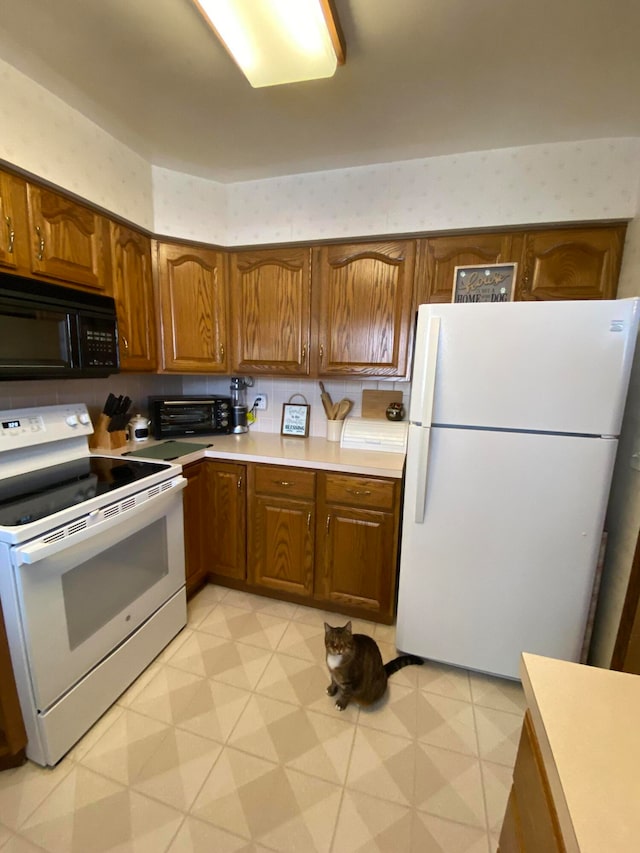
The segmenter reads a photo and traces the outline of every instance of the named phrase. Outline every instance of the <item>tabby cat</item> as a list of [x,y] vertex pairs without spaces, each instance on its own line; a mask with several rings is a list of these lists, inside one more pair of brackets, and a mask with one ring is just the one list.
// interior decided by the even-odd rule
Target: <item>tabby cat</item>
[[326,661],[332,681],[326,690],[329,696],[338,695],[335,705],[341,711],[345,709],[351,700],[363,706],[369,706],[381,698],[386,690],[388,676],[408,665],[423,665],[423,659],[412,655],[402,655],[384,665],[379,648],[371,637],[363,634],[353,634],[351,620],[344,627],[333,627],[324,622],[325,635]]

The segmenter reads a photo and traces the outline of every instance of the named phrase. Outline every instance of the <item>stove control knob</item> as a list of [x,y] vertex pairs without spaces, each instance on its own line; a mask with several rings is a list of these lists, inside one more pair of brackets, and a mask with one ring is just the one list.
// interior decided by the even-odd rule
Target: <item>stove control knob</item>
[[90,418],[88,414],[89,413],[84,412],[79,415],[79,420],[81,424],[86,425],[90,423]]
[[72,427],[76,427],[78,424],[78,416],[74,414],[67,416],[65,420],[68,425]]

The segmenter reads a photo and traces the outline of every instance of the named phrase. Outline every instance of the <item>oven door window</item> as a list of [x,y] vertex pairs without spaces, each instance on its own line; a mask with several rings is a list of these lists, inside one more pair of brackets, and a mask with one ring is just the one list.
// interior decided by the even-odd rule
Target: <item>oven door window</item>
[[184,585],[184,547],[181,493],[169,492],[113,518],[107,528],[87,536],[85,530],[74,543],[74,536],[61,542],[61,550],[37,560],[37,548],[31,562],[17,565],[15,570],[35,701],[39,710],[45,710],[129,636],[176,592]]
[[65,368],[71,367],[73,359],[68,315],[62,311],[21,308],[1,303],[0,308],[0,365],[13,367],[34,366]]

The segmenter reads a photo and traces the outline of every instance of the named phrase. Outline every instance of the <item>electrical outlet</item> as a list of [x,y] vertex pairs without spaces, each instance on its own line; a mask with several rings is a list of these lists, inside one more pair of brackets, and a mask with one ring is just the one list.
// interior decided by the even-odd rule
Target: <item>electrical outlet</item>
[[267,398],[266,394],[256,394],[255,401],[254,405],[256,410],[267,410]]

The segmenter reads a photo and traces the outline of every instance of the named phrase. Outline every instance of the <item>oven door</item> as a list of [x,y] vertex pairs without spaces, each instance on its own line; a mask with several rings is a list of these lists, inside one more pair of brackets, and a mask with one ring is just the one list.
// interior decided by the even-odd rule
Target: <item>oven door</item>
[[[187,482],[181,477],[177,486],[99,524],[75,536],[67,534],[71,525],[65,526],[65,535],[56,542],[55,533],[12,548],[12,560],[24,642],[26,647],[35,702],[39,711],[45,710],[146,621],[185,583],[182,499],[181,490]],[[44,544],[46,538],[54,542]]]

